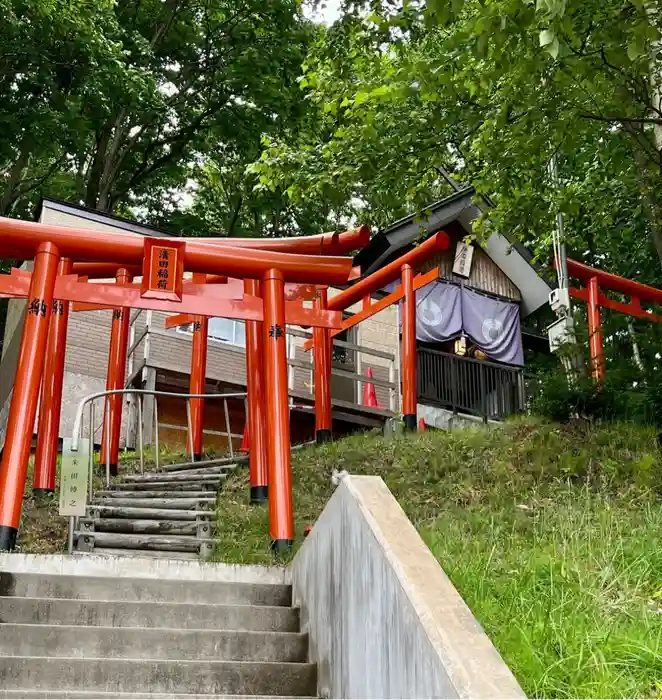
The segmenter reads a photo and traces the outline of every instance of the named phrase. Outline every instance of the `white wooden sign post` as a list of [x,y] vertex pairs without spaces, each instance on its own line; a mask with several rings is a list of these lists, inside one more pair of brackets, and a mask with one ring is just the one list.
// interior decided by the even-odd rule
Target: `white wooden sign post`
[[62,516],[77,517],[84,516],[86,512],[88,485],[88,453],[89,447],[87,441],[79,441],[77,451],[71,451],[71,438],[63,438],[63,444],[60,473],[60,490],[59,513]]

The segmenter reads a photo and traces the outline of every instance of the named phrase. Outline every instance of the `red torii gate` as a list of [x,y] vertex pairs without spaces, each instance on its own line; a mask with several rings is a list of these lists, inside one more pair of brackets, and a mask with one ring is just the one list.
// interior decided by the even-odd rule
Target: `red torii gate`
[[[365,226],[343,234],[323,234],[298,239],[151,239],[132,234],[63,228],[0,218],[0,256],[35,260],[32,274],[14,270],[0,277],[0,296],[28,297],[28,304],[7,427],[4,456],[0,465],[0,551],[14,548],[20,513],[53,298],[58,300],[53,318],[59,314],[60,303],[76,302],[78,308],[137,308],[183,313],[205,318],[210,316],[244,319],[247,327],[247,362],[249,366],[249,431],[254,459],[251,460],[251,499],[263,501],[269,488],[270,533],[276,552],[290,548],[293,536],[285,323],[314,327],[316,372],[316,426],[318,443],[329,439],[331,432],[329,379],[331,361],[330,331],[343,327],[341,310],[363,297],[366,314],[369,306],[374,314],[380,303],[365,306],[369,295],[400,276],[403,283],[399,296],[388,295],[392,301],[405,297],[405,312],[403,316],[403,392],[407,427],[416,430],[415,289],[421,286],[421,276],[414,278],[412,269],[437,251],[448,247],[448,237],[442,231],[418,248],[328,301],[326,286],[343,286],[358,276],[351,259],[334,256],[365,245],[370,231]],[[66,318],[58,324],[54,321],[48,353],[50,363],[44,387],[48,384],[53,402],[61,400],[61,378],[58,396],[56,363],[52,362],[58,348],[66,341]],[[119,348],[111,353],[108,382],[112,368],[123,373],[122,332],[120,324],[112,334]],[[57,438],[59,416],[44,411],[43,419]],[[115,284],[87,283],[87,277],[116,278]],[[110,417],[119,421],[119,405],[107,404]],[[303,307],[303,300],[318,296],[312,309]],[[109,436],[115,445],[119,437],[119,425]],[[203,362],[193,364],[204,382]],[[192,280],[183,279],[184,270],[195,273]],[[142,284],[130,280],[142,275]],[[205,352],[197,350],[199,360]]]
[[[0,551],[14,549],[23,496],[53,300],[84,302],[122,308],[148,308],[166,311],[182,311],[254,321],[264,321],[265,381],[273,389],[266,394],[271,433],[267,446],[271,496],[269,500],[271,537],[275,551],[288,550],[294,538],[292,513],[287,368],[284,331],[287,312],[291,324],[338,327],[341,314],[304,308],[302,304],[285,301],[285,282],[344,285],[359,273],[353,269],[351,258],[269,251],[251,244],[250,256],[238,246],[213,241],[150,239],[134,234],[101,232],[0,219],[0,256],[35,260],[31,275],[16,272],[0,277],[0,291],[6,295],[28,297],[28,302],[8,419],[4,453],[0,467]],[[73,275],[57,275],[61,257],[78,262],[105,263],[109,261],[125,266],[142,266],[143,280],[140,289],[127,281],[118,285],[86,284]],[[256,297],[224,291],[224,287],[183,281],[183,271],[261,279],[263,286],[263,301]],[[324,245],[328,238],[322,236],[316,244]]]
[[[587,312],[589,339],[589,352],[593,379],[600,384],[604,379],[605,367],[602,328],[599,306],[605,307],[630,316],[655,322],[662,322],[662,317],[647,311],[641,307],[641,301],[662,306],[662,290],[592,267],[572,259],[567,259],[568,275],[585,283],[584,288],[570,287],[570,297],[587,302]],[[601,290],[613,291],[630,297],[630,303],[619,302],[604,295]]]

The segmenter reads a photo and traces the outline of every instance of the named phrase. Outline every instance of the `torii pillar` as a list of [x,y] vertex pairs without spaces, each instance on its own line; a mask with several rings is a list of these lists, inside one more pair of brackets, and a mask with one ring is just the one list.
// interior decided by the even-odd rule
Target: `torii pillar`
[[0,470],[0,551],[14,550],[21,513],[33,432],[39,395],[39,388],[45,361],[45,352],[59,258],[58,248],[51,242],[39,243],[34,260],[34,265],[29,288],[27,306],[8,419],[4,450]]
[[284,279],[282,272],[276,269],[269,269],[263,278],[264,327],[263,331],[265,364],[266,394],[269,420],[269,438],[267,446],[268,466],[270,532],[273,550],[277,553],[290,552],[294,539],[294,530],[291,479],[291,458],[287,369]]
[[[126,373],[126,360],[130,323],[130,309],[121,307],[113,310],[112,315],[111,337],[109,349],[106,387],[107,391],[124,389],[124,385]],[[112,394],[106,398],[102,430],[101,452],[100,463],[110,462],[110,476],[117,476],[118,470],[119,444],[122,414],[123,394]],[[122,286],[132,281],[132,276],[124,267],[116,272],[116,283]],[[109,453],[105,454],[108,447]]]
[[[37,497],[54,492],[59,439],[59,435],[68,321],[70,309],[70,301],[53,300],[47,343],[42,385],[33,480],[33,494]],[[57,272],[59,276],[71,273],[74,264],[67,258],[62,258],[59,263]]]
[[[324,444],[332,440],[332,407],[330,385],[331,378],[332,340],[328,329],[316,326],[313,331],[314,390],[315,394],[315,434],[317,444]],[[316,308],[322,310],[327,309],[328,303],[328,293],[326,289],[319,289],[319,297],[314,301]]]
[[[266,407],[266,390],[269,385],[265,385],[264,346],[264,323],[255,321],[245,321],[246,344],[247,406],[248,410],[246,419],[248,428],[249,450],[250,501],[254,504],[266,503],[268,499],[268,465]],[[261,297],[261,283],[256,280],[244,280],[244,290],[246,294],[256,297]]]

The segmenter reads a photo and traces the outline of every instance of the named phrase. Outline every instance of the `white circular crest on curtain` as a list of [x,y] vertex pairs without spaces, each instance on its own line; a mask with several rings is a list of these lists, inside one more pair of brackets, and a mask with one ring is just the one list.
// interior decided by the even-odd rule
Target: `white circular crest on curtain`
[[486,342],[495,342],[504,331],[503,324],[499,319],[493,318],[486,318],[482,324],[482,333],[483,337]]
[[441,325],[443,318],[443,312],[439,304],[432,298],[431,294],[427,294],[418,306],[418,317],[425,326],[435,327]]

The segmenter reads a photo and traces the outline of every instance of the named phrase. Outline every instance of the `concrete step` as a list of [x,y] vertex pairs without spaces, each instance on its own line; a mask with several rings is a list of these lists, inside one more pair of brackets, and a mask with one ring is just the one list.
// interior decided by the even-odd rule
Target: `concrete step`
[[102,532],[141,534],[157,534],[180,535],[197,536],[197,521],[190,521],[155,519],[101,518],[82,518],[80,522],[84,524],[93,524],[95,533]]
[[[250,696],[238,695],[214,695],[155,693],[135,693],[92,691],[70,691],[35,689],[7,690],[0,689],[0,700],[92,700],[109,698],[115,700],[216,700],[252,700],[275,700],[276,696],[254,695]],[[297,698],[281,696],[277,700],[313,700],[302,696]]]
[[[0,596],[0,619],[4,623],[130,627],[140,627],[180,629],[229,630],[299,632],[299,609],[278,606],[248,605],[199,604],[139,601],[87,601],[79,600]],[[0,687],[2,687],[2,677],[0,673]]]
[[213,517],[213,511],[193,510],[184,510],[157,508],[128,507],[106,506],[97,506],[93,505],[88,507],[88,517],[92,517],[90,512],[94,511],[100,517],[117,519],[124,518],[132,519],[155,520],[165,519],[181,521],[195,521],[197,517],[208,519]]
[[176,498],[172,497],[166,498],[149,498],[141,494],[140,497],[121,497],[117,496],[105,498],[94,498],[92,505],[107,506],[130,507],[141,507],[165,509],[194,510],[199,510],[201,504],[214,504],[218,501],[215,493],[214,497],[202,498],[196,497]]
[[292,598],[290,585],[281,584],[262,584],[169,579],[133,578],[111,579],[95,576],[34,574],[2,572],[0,576],[0,594],[6,596],[104,601],[133,601],[215,604],[290,606]]
[[167,660],[283,662],[307,662],[307,635],[300,633],[255,632],[215,630],[187,630],[143,628],[25,624],[3,624],[0,639],[0,656],[35,656],[69,658],[138,659]]
[[94,539],[95,546],[123,549],[141,549],[157,551],[190,552],[199,552],[200,544],[207,540],[187,535],[162,535],[134,534],[110,532],[97,532],[77,531],[74,536]]
[[46,657],[5,656],[0,659],[0,684],[6,690],[24,688],[27,681],[34,687],[55,687],[61,690],[76,690],[81,688],[110,692],[120,691],[127,692],[149,689],[156,692],[226,694],[314,695],[316,691],[316,668],[314,664],[270,663],[231,661],[204,662],[177,660],[160,661],[150,660],[81,659]]
[[[136,497],[146,499],[150,498],[154,499],[165,498],[179,498],[179,489],[165,490],[148,490],[140,492],[110,489],[112,490],[101,490],[95,492],[95,497],[102,498],[131,498]],[[205,490],[187,491],[180,497],[189,499],[192,498],[215,498],[217,494],[216,490],[209,490],[208,488]]]
[[198,491],[208,490],[217,491],[225,477],[223,476],[213,476],[211,477],[190,479],[185,481],[179,481],[175,482],[163,481],[137,482],[111,484],[110,491],[148,491],[153,490],[177,492]]
[[201,557],[199,553],[185,552],[171,552],[129,549],[116,549],[100,547],[95,547],[91,552],[77,551],[73,552],[77,556],[84,557],[88,555],[128,558],[147,558],[163,560],[186,561],[200,561]]
[[228,473],[235,469],[234,465],[219,467],[212,467],[197,469],[186,470],[185,472],[152,472],[141,475],[127,475],[122,479],[122,483],[146,483],[156,481],[176,482],[189,481],[195,478],[203,478],[226,477]]

